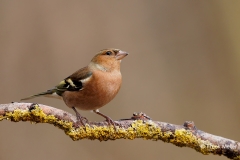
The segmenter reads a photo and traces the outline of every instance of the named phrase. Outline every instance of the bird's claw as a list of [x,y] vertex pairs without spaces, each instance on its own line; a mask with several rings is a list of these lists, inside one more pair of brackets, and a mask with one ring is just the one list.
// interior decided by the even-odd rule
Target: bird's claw
[[[74,108],[76,107],[72,107],[72,108],[76,114],[77,120],[77,122],[80,122],[82,126],[84,126],[85,128],[87,122],[88,123],[89,123],[87,118],[84,117],[79,114],[81,113],[78,113],[76,109]],[[85,121],[85,122],[84,123],[84,121]]]
[[89,123],[87,118],[79,115],[77,115],[77,121],[81,123],[81,125],[85,127],[87,122],[88,123]]
[[113,121],[110,117],[106,117],[106,121],[107,121],[109,126],[112,125],[113,125],[115,130],[116,130],[116,122]]

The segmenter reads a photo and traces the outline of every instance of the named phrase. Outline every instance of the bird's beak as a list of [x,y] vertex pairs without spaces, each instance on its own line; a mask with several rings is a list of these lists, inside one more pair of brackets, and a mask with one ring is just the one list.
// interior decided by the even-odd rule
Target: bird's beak
[[122,51],[120,50],[116,55],[116,59],[119,60],[123,59],[124,57],[128,55],[128,53],[124,51]]

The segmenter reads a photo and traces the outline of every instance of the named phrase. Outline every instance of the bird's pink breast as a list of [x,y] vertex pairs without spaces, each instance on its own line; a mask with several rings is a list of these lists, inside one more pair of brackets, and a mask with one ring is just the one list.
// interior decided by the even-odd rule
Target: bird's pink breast
[[99,108],[107,104],[108,103],[115,97],[119,90],[121,86],[122,79],[121,74],[120,72],[112,73],[111,73],[99,71],[97,73],[93,74],[89,81],[84,84],[83,89],[79,91],[68,91],[64,92],[62,96],[64,101],[68,107],[75,107],[81,110],[94,110]]

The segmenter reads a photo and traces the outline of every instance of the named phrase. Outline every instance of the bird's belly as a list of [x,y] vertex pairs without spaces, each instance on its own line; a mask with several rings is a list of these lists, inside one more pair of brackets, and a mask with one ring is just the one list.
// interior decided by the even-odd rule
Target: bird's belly
[[94,110],[100,108],[105,105],[109,102],[115,97],[118,92],[120,88],[121,84],[117,84],[113,81],[105,82],[107,81],[103,82],[98,82],[98,84],[96,84],[92,83],[84,87],[83,90],[77,91],[67,91],[63,93],[63,99],[67,106],[71,108],[71,107],[75,107],[81,110]]

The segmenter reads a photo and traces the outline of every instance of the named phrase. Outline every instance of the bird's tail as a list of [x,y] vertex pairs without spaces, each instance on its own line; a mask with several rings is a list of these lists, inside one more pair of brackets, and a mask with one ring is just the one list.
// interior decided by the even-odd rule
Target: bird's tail
[[56,90],[57,89],[49,89],[51,90],[47,90],[46,92],[43,92],[33,95],[30,96],[22,99],[20,100],[27,100],[37,97],[41,96],[50,97],[59,98],[61,97],[57,95]]

